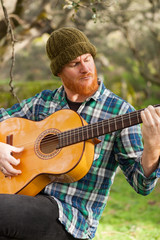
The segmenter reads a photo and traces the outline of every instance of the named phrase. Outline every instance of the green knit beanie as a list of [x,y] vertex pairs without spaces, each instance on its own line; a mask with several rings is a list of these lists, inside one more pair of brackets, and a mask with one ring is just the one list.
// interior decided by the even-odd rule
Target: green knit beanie
[[60,72],[64,65],[68,63],[78,57],[89,52],[94,58],[96,54],[96,49],[94,45],[90,43],[89,39],[86,36],[86,35],[79,30],[75,28],[71,27],[64,27],[59,29],[52,32],[46,44],[46,48],[47,54],[49,58],[51,61],[50,67],[52,72],[56,77]]

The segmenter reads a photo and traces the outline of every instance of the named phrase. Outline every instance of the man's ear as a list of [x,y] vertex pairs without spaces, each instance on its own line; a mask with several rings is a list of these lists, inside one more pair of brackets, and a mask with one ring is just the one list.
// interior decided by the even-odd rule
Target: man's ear
[[60,70],[57,74],[58,77],[61,77],[62,70]]

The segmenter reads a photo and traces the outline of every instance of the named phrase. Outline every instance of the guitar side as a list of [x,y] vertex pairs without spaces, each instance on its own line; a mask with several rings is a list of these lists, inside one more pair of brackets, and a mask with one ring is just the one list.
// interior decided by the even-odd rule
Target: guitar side
[[58,150],[53,150],[50,154],[46,153],[38,154],[41,150],[38,144],[41,135],[53,130],[61,132],[87,124],[78,114],[70,110],[64,109],[56,112],[40,122],[36,122],[20,118],[10,118],[0,123],[0,133],[1,131],[0,141],[6,143],[6,137],[12,135],[13,137],[13,145],[19,147],[24,146],[24,151],[19,155],[12,154],[17,158],[21,158],[21,163],[16,168],[21,170],[23,174],[10,178],[12,179],[6,178],[0,171],[0,193],[7,193],[12,194],[16,193],[34,196],[44,188],[48,184],[51,182],[72,182],[77,181],[87,174],[92,164],[94,155],[94,143],[89,140],[71,145]]

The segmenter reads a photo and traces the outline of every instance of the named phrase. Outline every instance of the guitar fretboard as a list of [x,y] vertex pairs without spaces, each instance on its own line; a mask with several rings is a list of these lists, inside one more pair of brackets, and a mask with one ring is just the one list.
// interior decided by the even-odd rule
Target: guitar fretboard
[[[113,132],[119,130],[138,124],[142,123],[141,115],[141,111],[145,109],[140,110],[128,113],[123,115],[119,115],[113,118],[108,119],[104,120],[91,124],[77,128],[66,131],[58,134],[59,144],[58,143],[58,148],[60,148],[90,139]],[[160,106],[160,104],[153,106],[156,107]]]

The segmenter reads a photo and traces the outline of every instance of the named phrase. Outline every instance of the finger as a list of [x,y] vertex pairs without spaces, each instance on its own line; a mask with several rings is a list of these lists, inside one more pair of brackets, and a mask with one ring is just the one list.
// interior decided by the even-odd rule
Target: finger
[[13,175],[14,174],[10,174],[5,168],[6,167],[0,167],[0,171],[4,174],[5,177],[11,178]]
[[15,166],[19,165],[20,161],[20,159],[18,159],[14,158],[11,154],[8,159],[9,163]]
[[145,110],[141,111],[140,115],[141,114],[142,121],[143,123],[147,121],[146,116],[144,111]]
[[153,124],[153,121],[152,116],[148,108],[145,109],[145,110],[141,112],[141,116],[142,120],[143,123],[148,126],[148,125]]
[[15,169],[9,162],[5,162],[3,168],[4,166],[5,171],[6,169],[6,174],[12,176],[18,175],[22,173],[21,170]]
[[17,153],[19,153],[23,151],[24,149],[24,147],[17,147],[11,146],[11,151]]
[[160,110],[160,108],[158,109],[152,106],[149,106],[147,109],[149,110],[151,117],[153,120],[156,126],[158,126],[160,123],[160,118],[159,116],[160,112],[158,115],[158,113]]
[[158,120],[157,115],[155,111],[155,108],[154,107],[150,105],[151,106],[149,106],[143,111],[142,115],[142,119],[143,123],[144,123],[148,126],[153,126],[155,122],[156,121]]
[[4,175],[6,177],[11,178],[13,175],[8,172],[3,166],[1,169],[1,171]]
[[155,110],[158,116],[160,117],[160,107],[156,107]]

